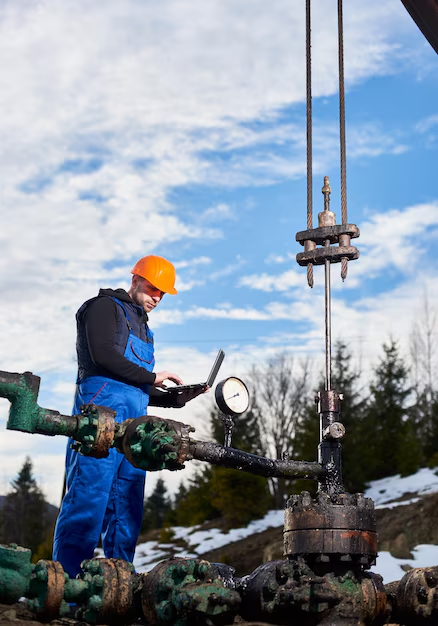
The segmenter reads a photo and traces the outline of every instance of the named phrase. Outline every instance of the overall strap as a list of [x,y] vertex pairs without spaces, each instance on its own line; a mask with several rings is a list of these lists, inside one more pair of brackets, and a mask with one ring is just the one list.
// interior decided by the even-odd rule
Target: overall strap
[[110,296],[113,301],[121,307],[125,315],[127,326],[129,331],[131,332],[132,328],[130,323],[130,319],[129,314],[124,305],[120,300],[115,297],[111,296]]

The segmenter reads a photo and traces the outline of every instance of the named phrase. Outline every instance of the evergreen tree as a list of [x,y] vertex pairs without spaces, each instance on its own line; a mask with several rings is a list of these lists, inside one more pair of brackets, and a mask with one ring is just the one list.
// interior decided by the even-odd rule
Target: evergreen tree
[[184,526],[190,526],[199,524],[207,520],[215,519],[220,517],[220,511],[213,505],[211,495],[211,481],[213,469],[209,466],[204,465],[201,469],[197,471],[192,479],[190,479],[186,495],[181,500],[175,511],[177,524]]
[[400,356],[396,341],[392,340],[383,346],[384,355],[374,373],[374,381],[370,388],[371,398],[363,424],[364,437],[363,442],[364,459],[367,464],[370,475],[369,480],[382,478],[397,473],[407,475],[414,472],[418,469],[421,459],[421,450],[407,404],[411,391],[407,384],[408,371]]
[[11,482],[12,490],[6,496],[3,511],[2,536],[2,542],[7,544],[12,542],[27,548],[36,553],[39,547],[46,539],[48,522],[47,517],[47,505],[43,495],[33,475],[33,469],[31,459],[27,457],[16,479]]
[[[250,520],[263,516],[272,504],[266,478],[235,470],[218,466],[203,466],[189,483],[188,490],[182,484],[175,503],[175,511],[166,520],[183,525],[192,525],[221,517],[226,525],[230,527],[247,524]],[[257,415],[250,410],[236,418],[232,436],[232,447],[253,454],[264,454],[264,447]],[[215,407],[211,407],[209,418],[210,438],[223,446],[224,440],[224,423],[219,419],[220,411]]]
[[145,501],[143,520],[142,527],[142,533],[152,529],[157,529],[162,527],[166,514],[171,507],[171,503],[167,491],[164,480],[159,477],[152,493]]
[[212,505],[220,512],[227,528],[240,527],[248,524],[251,520],[260,518],[264,516],[272,504],[272,499],[269,491],[267,478],[232,469],[217,466],[213,469],[210,484]]

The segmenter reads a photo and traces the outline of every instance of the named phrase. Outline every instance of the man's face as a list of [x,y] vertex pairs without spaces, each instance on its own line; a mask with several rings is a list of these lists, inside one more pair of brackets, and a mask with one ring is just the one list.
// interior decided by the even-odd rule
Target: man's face
[[132,281],[131,289],[129,290],[129,294],[136,304],[143,307],[146,312],[148,313],[156,307],[164,295],[164,293],[155,287],[147,280],[137,275],[134,275]]

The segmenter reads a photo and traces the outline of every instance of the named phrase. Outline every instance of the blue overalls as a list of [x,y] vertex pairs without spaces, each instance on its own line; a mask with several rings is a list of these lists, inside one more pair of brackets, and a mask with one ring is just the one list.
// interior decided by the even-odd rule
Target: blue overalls
[[[66,480],[67,488],[55,529],[53,559],[59,561],[70,577],[75,577],[83,560],[92,558],[101,534],[103,548],[106,558],[119,558],[132,562],[136,544],[142,523],[145,479],[145,471],[134,467],[114,448],[110,449],[108,458],[99,459],[83,456],[71,449],[68,444],[66,458]],[[116,422],[122,422],[128,418],[138,417],[146,414],[149,400],[148,387],[141,388],[102,376],[90,376],[77,384],[73,414],[79,414],[81,405],[91,403],[106,406],[116,411]],[[111,298],[123,309],[129,333],[124,355],[129,360],[152,372],[154,362],[153,333],[146,326],[148,343],[135,336],[131,328],[129,314],[122,302],[115,298]]]

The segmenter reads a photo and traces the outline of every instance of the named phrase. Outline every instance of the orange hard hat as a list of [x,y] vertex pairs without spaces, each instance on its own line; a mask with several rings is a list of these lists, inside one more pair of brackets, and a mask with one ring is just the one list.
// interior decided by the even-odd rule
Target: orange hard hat
[[176,277],[176,273],[174,265],[169,261],[161,256],[149,255],[138,260],[131,272],[133,274],[138,275],[147,280],[155,287],[164,293],[168,293],[174,295],[178,293],[174,286]]

